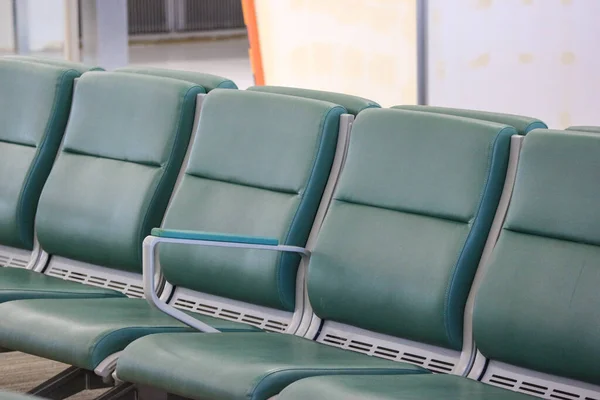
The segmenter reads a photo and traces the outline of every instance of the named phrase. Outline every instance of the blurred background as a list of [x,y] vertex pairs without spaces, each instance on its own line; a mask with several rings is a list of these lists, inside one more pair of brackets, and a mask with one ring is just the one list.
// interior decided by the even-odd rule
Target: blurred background
[[111,69],[130,64],[199,71],[221,75],[234,80],[242,89],[254,84],[282,85],[336,91],[370,98],[385,106],[400,104],[422,104],[488,110],[534,116],[545,121],[553,128],[564,128],[571,125],[600,125],[600,53],[596,50],[600,31],[600,0],[215,0],[0,0],[0,54],[27,54],[81,61]]

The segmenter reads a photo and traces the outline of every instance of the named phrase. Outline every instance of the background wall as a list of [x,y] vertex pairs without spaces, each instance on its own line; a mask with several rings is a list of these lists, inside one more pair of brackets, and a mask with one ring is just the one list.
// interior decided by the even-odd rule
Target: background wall
[[13,35],[13,25],[12,18],[13,20],[12,1],[10,0],[0,0],[0,51],[12,51],[14,42]]
[[444,106],[492,110],[533,116],[542,119],[553,128],[564,128],[570,125],[600,124],[600,53],[597,48],[600,35],[600,0],[429,0],[429,104]]
[[65,24],[65,11],[64,0],[28,0],[28,6],[29,42],[31,51],[54,50],[58,50],[62,49],[64,44]]
[[[61,50],[64,44],[65,20],[65,15],[64,0],[27,0],[27,19],[29,38],[29,44],[30,50],[34,52],[51,50],[52,51]],[[13,19],[12,0],[0,0],[0,51],[12,51],[14,44],[14,34]]]
[[370,98],[385,106],[415,103],[417,94],[416,77],[416,0],[256,0],[255,3],[265,79],[267,85],[284,85],[342,92]]

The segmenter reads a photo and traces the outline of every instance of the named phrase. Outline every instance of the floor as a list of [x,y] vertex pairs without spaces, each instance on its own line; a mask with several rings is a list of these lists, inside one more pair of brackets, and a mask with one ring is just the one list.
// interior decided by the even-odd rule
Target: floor
[[[248,53],[248,40],[244,38],[218,39],[208,39],[193,41],[139,44],[131,45],[129,51],[129,57],[130,65],[141,66],[146,66],[202,72],[223,76],[234,81],[240,89],[245,89],[254,84]],[[34,53],[31,55],[55,58],[64,58],[61,52],[47,52]],[[0,56],[10,53],[0,52]]]
[[[10,352],[8,353],[0,353],[0,390],[25,393],[36,386],[67,368],[67,365],[52,361],[16,352]],[[106,389],[100,389],[81,392],[69,398],[71,400],[91,400],[101,395]]]

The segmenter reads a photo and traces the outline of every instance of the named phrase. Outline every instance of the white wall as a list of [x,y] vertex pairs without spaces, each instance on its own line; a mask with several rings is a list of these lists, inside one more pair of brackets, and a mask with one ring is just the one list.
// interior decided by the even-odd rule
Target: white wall
[[12,51],[14,43],[13,36],[13,25],[12,21],[13,17],[12,6],[12,0],[0,0],[0,51]]
[[65,31],[65,9],[63,0],[28,0],[28,6],[29,44],[31,51],[54,50],[59,50],[63,48]]
[[334,91],[362,96],[376,101],[385,106],[416,102],[416,0],[255,0],[261,50],[266,84],[292,86]]
[[597,47],[600,36],[600,0],[429,0],[429,104],[435,105],[488,110],[526,115],[543,119],[551,128],[564,128],[570,125],[600,125],[600,52]]

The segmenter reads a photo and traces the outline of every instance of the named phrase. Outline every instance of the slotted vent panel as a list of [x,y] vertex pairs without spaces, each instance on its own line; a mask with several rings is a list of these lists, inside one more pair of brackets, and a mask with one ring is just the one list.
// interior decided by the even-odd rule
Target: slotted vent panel
[[566,400],[599,400],[600,396],[596,397],[592,397],[588,395],[589,391],[572,386],[548,380],[533,378],[502,370],[501,374],[495,371],[488,377],[483,379],[482,381],[496,386],[506,388],[518,392],[547,399]]
[[178,308],[183,309],[201,314],[217,317],[223,319],[244,323],[255,326],[267,331],[278,332],[285,332],[288,326],[287,322],[266,318],[253,314],[247,310],[230,306],[225,308],[199,300],[195,300],[188,297],[187,298],[177,297],[173,305]]
[[20,257],[9,254],[0,254],[0,266],[3,267],[26,268],[29,262],[29,260],[25,258]]
[[46,273],[47,275],[63,279],[64,280],[76,282],[92,286],[105,288],[115,290],[123,293],[129,297],[134,298],[144,298],[143,287],[139,284],[129,283],[110,276],[102,276],[99,274],[95,274],[72,270],[67,268],[63,268],[52,266]]
[[384,346],[373,342],[369,342],[368,338],[361,338],[361,340],[351,339],[344,337],[339,334],[326,333],[323,337],[318,340],[320,342],[349,350],[395,361],[406,362],[424,367],[435,373],[450,373],[454,367],[455,363],[415,353],[419,350],[413,349],[411,353],[403,351],[399,348],[393,348],[393,344],[389,343]]

